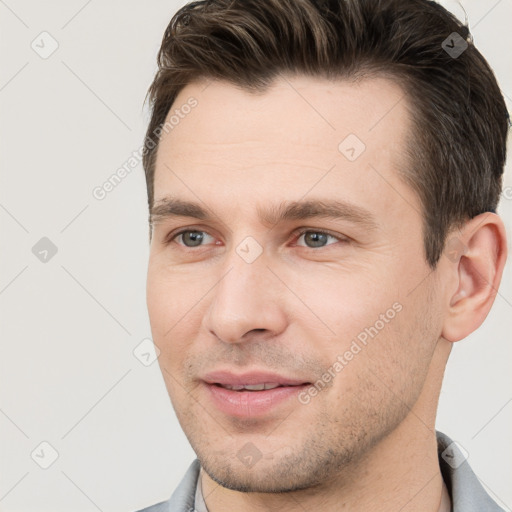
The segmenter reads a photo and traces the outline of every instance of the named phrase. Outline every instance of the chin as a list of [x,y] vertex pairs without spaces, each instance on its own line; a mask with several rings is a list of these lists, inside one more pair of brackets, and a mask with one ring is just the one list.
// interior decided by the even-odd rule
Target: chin
[[271,493],[284,493],[313,488],[320,484],[308,478],[308,481],[301,482],[297,481],[298,475],[272,470],[262,466],[257,468],[245,469],[242,471],[237,467],[223,466],[223,468],[216,467],[212,470],[201,462],[201,465],[210,478],[223,487],[238,492]]

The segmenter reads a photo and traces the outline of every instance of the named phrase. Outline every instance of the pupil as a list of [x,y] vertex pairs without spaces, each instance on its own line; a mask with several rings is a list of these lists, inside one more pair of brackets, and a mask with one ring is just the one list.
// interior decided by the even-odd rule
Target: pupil
[[193,231],[189,232],[184,233],[184,241],[186,245],[188,245],[187,240],[192,242],[193,243],[189,246],[196,246],[200,245],[201,241],[202,241],[203,235],[201,232]]
[[313,246],[316,247],[322,246],[322,242],[323,243],[327,241],[327,235],[322,233],[308,232],[310,233],[306,233],[305,238],[306,242],[309,237],[309,241],[313,242]]

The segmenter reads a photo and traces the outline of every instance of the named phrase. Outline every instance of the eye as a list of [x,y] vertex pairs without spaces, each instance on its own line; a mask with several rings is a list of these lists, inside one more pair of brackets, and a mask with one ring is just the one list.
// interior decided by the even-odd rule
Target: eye
[[[325,231],[312,229],[303,229],[295,235],[296,245],[310,249],[321,248],[332,245],[337,242],[347,242],[346,237],[341,236],[337,236]],[[208,239],[214,240],[214,238],[206,232],[201,230],[188,229],[184,229],[176,233],[172,233],[166,237],[165,243],[168,244],[174,241],[179,245],[190,249],[207,245]],[[302,237],[305,244],[297,243]],[[331,243],[327,243],[331,240]]]
[[208,237],[213,238],[204,231],[196,230],[183,230],[169,237],[168,242],[181,239],[182,244],[178,242],[179,244],[189,248],[197,247],[201,246],[203,241]]
[[[298,241],[304,236],[305,247],[310,248],[318,248],[324,247],[327,245],[334,245],[325,243],[330,239],[341,242],[348,241],[343,237],[335,236],[329,233],[324,231],[316,230],[308,229],[310,230],[302,230],[299,234]],[[302,247],[304,245],[298,244]]]

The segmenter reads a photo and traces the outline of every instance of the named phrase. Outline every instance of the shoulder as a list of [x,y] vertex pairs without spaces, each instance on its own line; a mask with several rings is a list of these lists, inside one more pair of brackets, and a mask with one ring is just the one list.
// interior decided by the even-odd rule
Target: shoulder
[[443,432],[436,431],[440,469],[452,501],[453,512],[504,512],[484,489],[477,476],[471,468],[467,460],[467,456],[461,447]]
[[191,464],[181,481],[169,500],[161,502],[140,510],[137,512],[191,512],[194,508],[194,503],[196,487],[200,468],[200,464],[198,459],[195,459]]

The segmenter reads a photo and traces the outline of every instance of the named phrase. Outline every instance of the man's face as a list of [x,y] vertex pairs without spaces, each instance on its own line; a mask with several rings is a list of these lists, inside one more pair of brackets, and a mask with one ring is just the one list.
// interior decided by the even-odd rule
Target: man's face
[[[180,424],[208,475],[226,487],[239,490],[270,492],[310,487],[363,460],[374,446],[406,418],[420,396],[443,325],[438,270],[432,273],[424,257],[421,210],[418,196],[399,178],[398,169],[410,165],[405,158],[406,137],[411,127],[403,91],[389,80],[372,78],[356,83],[292,77],[278,80],[265,94],[252,95],[223,82],[193,83],[182,89],[167,119],[194,97],[198,104],[193,109],[183,108],[159,143],[154,184],[156,214],[149,263],[147,300],[154,341],[161,353],[158,361]],[[171,215],[170,200],[194,203],[208,214]],[[264,390],[234,390],[227,387],[268,383],[281,387]],[[311,215],[336,200],[339,216]],[[294,203],[295,207],[279,220],[279,215]],[[299,206],[311,201],[309,210]]]

